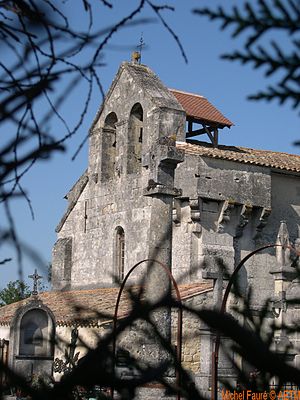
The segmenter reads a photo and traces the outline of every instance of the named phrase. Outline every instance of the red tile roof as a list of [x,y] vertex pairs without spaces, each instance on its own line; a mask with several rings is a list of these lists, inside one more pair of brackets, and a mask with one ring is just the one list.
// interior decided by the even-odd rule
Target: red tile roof
[[205,97],[195,94],[185,92],[173,89],[169,89],[172,94],[174,95],[185,111],[188,117],[190,117],[196,120],[205,122],[209,124],[214,124],[221,128],[225,126],[229,127],[234,124],[228,119],[208,101]]
[[271,151],[231,146],[220,145],[215,149],[212,145],[204,142],[198,142],[194,141],[191,143],[179,142],[175,143],[178,148],[183,150],[188,154],[192,154],[214,158],[227,160],[267,167],[294,172],[300,172],[300,156],[291,154]]
[[[114,312],[115,305],[119,289],[118,287],[115,288],[103,288],[67,291],[63,292],[59,292],[51,291],[38,294],[38,299],[42,301],[44,305],[48,306],[54,314],[57,325],[70,325],[76,322],[83,326],[96,325],[111,322]],[[206,292],[212,290],[212,283],[196,283],[179,285],[180,294],[183,300],[193,297]],[[9,325],[17,310],[28,303],[33,300],[33,296],[27,299],[0,308],[0,325]],[[130,309],[130,301],[125,291],[123,292],[119,309],[118,316],[122,317],[128,313]],[[136,286],[133,290],[137,290]]]

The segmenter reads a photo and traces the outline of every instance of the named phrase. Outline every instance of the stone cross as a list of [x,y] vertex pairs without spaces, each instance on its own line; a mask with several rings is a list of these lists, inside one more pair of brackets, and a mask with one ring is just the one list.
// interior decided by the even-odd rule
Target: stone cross
[[38,269],[35,269],[34,274],[27,276],[32,279],[33,279],[33,288],[32,295],[38,295],[38,282],[41,278],[42,280],[42,276],[38,275],[37,270]]

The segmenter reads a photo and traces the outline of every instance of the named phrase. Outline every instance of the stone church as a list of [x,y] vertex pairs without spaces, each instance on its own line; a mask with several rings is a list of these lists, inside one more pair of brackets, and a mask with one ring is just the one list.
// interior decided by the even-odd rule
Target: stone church
[[[29,299],[0,308],[0,331],[2,359],[29,379],[35,374],[45,373],[58,378],[68,367],[64,355],[66,343],[74,343],[73,353],[79,358],[85,354],[84,342],[95,347],[99,336],[111,329],[114,309],[120,284],[133,266],[143,260],[154,259],[168,267],[177,283],[182,301],[195,308],[220,307],[223,291],[235,266],[250,252],[265,244],[300,245],[300,156],[283,153],[239,147],[220,145],[218,139],[224,129],[234,129],[233,124],[203,96],[166,87],[148,66],[133,61],[122,64],[90,128],[88,166],[66,196],[67,209],[56,229],[57,239],[53,249],[52,272],[52,291],[38,294],[36,289]],[[292,325],[299,320],[300,310],[287,304],[285,300],[300,294],[296,269],[291,264],[289,251],[281,246],[257,253],[247,262],[239,274],[239,283],[245,296],[251,286],[253,294],[251,306],[254,314],[258,312],[267,297],[273,300],[268,319]],[[183,317],[182,365],[192,374],[197,386],[206,394],[211,386],[211,356],[215,335],[198,319],[186,313]],[[149,299],[156,300],[170,287],[165,273],[154,267],[149,274]],[[230,376],[235,380],[235,372],[229,360],[221,354],[219,365],[219,376]],[[127,285],[138,285],[147,273],[147,263],[129,274]],[[176,345],[175,328],[172,319],[158,315],[162,330],[171,329],[171,341]],[[290,343],[293,349],[299,340],[296,333],[287,337],[279,331],[275,346]],[[136,355],[143,351],[144,347],[132,341],[127,341],[127,348]],[[119,318],[127,314],[129,305],[128,299],[120,302]],[[300,362],[298,352],[290,349],[290,362],[297,366]],[[226,265],[226,274],[219,264]],[[53,337],[60,338],[54,346]]]

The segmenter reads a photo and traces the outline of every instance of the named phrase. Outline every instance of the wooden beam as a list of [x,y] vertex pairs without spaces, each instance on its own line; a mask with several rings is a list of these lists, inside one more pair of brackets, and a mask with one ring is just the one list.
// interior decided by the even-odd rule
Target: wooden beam
[[201,134],[197,133],[195,134],[194,132],[188,133],[190,132],[186,132],[186,138],[190,138],[201,135],[206,134],[205,132],[203,133],[199,133]]
[[218,128],[214,128],[214,132],[213,137],[214,138],[213,142],[213,146],[216,147],[218,146]]
[[216,127],[207,126],[203,123],[201,124],[203,128],[202,129],[192,130],[192,122],[190,119],[188,122],[188,132],[186,132],[186,138],[189,138],[200,135],[207,134],[213,146],[216,147],[218,146],[218,128]]
[[200,129],[195,131],[190,132],[186,132],[186,138],[188,138],[200,135],[206,134],[206,132],[205,131],[201,129],[200,131]]
[[192,131],[193,135],[197,135],[206,134],[206,130],[204,129],[196,129],[198,130],[194,130],[193,133]]
[[[207,134],[207,130],[204,128],[200,129],[198,129],[190,132],[186,132],[186,137],[190,137],[200,135]],[[205,127],[211,132],[212,132],[214,128],[210,127]]]
[[207,127],[203,124],[202,123],[203,128],[209,137],[211,141],[212,145],[214,142],[214,137],[208,127]]

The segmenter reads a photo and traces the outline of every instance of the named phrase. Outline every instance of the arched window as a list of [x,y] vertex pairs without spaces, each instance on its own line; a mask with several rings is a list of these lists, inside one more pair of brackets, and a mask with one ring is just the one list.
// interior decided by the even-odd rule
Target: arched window
[[128,143],[128,157],[127,170],[128,174],[140,172],[141,168],[142,147],[143,135],[143,110],[140,103],[136,103],[132,108],[130,114],[129,120]]
[[116,150],[116,128],[117,118],[116,113],[112,112],[107,115],[102,132],[102,159],[101,163],[102,181],[106,181],[114,178],[115,174]]
[[20,326],[19,349],[19,356],[51,356],[53,352],[53,345],[52,341],[53,327],[52,320],[44,310],[38,309],[32,309],[24,314],[21,320]]
[[125,262],[125,234],[123,228],[119,226],[119,227],[116,228],[115,247],[115,259],[116,271],[115,278],[117,282],[122,282],[124,278]]

